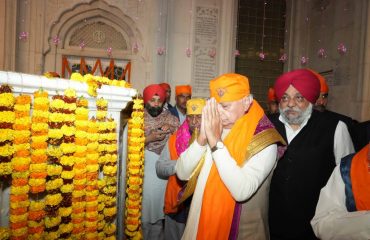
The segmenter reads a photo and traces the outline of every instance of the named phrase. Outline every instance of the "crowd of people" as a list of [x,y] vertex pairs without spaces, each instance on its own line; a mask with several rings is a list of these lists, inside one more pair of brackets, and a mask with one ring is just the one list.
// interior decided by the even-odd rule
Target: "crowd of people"
[[145,143],[144,180],[142,206],[142,229],[144,239],[262,239],[282,240],[287,239],[370,239],[370,121],[359,123],[351,118],[327,109],[329,88],[323,76],[311,69],[297,69],[283,74],[276,79],[274,86],[268,89],[266,112],[253,97],[247,77],[236,73],[224,74],[211,80],[209,85],[210,99],[192,98],[192,89],[190,85],[175,86],[175,106],[170,105],[171,86],[166,83],[148,85],[143,92],[144,105]]

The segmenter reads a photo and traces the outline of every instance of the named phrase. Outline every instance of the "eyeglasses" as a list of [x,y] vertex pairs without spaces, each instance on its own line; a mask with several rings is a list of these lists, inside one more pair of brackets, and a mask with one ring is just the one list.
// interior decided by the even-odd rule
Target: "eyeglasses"
[[305,99],[302,95],[297,95],[293,97],[293,98],[287,95],[283,95],[281,99],[281,102],[286,103],[290,102],[291,98],[292,99],[296,102],[294,103],[302,103],[306,100]]

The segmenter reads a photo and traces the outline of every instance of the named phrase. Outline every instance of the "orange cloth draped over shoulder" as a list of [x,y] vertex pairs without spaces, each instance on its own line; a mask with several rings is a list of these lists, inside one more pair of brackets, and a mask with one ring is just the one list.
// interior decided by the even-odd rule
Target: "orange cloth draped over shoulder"
[[352,189],[356,205],[357,211],[366,210],[370,210],[370,180],[369,163],[368,154],[369,148],[369,144],[368,144],[354,156],[352,160],[351,167],[351,177]]
[[[165,214],[173,213],[177,213],[178,208],[177,205],[178,200],[177,197],[182,187],[181,181],[178,179],[176,175],[170,175],[168,179],[165,195],[164,210]],[[176,142],[176,133],[170,136],[169,140],[169,144],[170,156],[171,160],[177,160],[179,157],[175,146]]]
[[[210,171],[205,188],[203,198],[201,211],[198,228],[197,239],[228,239],[232,223],[235,205],[235,201],[231,194],[221,179],[215,164],[213,164]],[[256,101],[253,101],[247,113],[242,117],[236,121],[230,132],[224,140],[224,143],[228,150],[239,166],[244,163],[247,149],[255,132],[257,126],[259,122],[264,115],[264,111]],[[238,74],[225,74],[211,81],[210,85],[211,97],[215,97],[217,102],[228,101],[235,101],[249,95],[249,83],[247,78]]]

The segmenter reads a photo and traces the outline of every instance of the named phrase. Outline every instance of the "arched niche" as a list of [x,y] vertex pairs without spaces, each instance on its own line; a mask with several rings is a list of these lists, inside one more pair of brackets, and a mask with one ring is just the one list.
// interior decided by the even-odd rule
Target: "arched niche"
[[[67,55],[102,58],[111,58],[126,60],[135,59],[138,53],[134,51],[133,46],[137,44],[138,46],[142,47],[142,37],[140,32],[137,27],[136,23],[120,9],[114,6],[109,5],[103,1],[93,1],[89,3],[80,3],[75,5],[71,8],[64,11],[58,16],[56,16],[55,20],[50,26],[45,37],[45,43],[43,51],[45,58],[45,70],[55,69],[57,72],[61,71],[62,60],[62,56]],[[92,29],[91,35],[85,35],[83,41],[86,43],[85,48],[81,49],[78,43],[76,46],[76,33],[85,27],[88,27]],[[93,44],[94,38],[93,34],[98,38],[105,38],[105,42],[99,45],[96,41]],[[53,37],[59,36],[60,41],[56,46],[53,42]],[[108,57],[107,50],[107,46],[112,47],[112,55]]]

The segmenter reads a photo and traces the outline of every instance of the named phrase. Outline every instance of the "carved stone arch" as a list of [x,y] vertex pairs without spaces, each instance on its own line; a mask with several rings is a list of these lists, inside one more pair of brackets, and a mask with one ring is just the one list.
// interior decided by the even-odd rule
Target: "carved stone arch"
[[68,42],[71,38],[71,34],[76,28],[92,22],[101,22],[114,28],[117,32],[121,33],[123,38],[125,38],[127,45],[127,49],[126,54],[130,54],[132,50],[132,45],[135,43],[142,46],[142,37],[140,32],[136,26],[136,24],[130,17],[125,14],[117,7],[109,5],[103,1],[93,1],[89,3],[80,3],[71,8],[66,10],[60,14],[49,28],[48,33],[45,37],[45,42],[49,43],[45,45],[43,53],[46,55],[54,46],[52,40],[53,36],[59,36],[61,42],[57,45],[57,49],[64,49],[68,46]]

